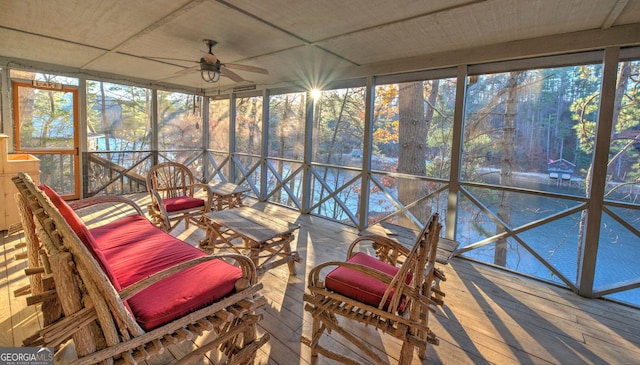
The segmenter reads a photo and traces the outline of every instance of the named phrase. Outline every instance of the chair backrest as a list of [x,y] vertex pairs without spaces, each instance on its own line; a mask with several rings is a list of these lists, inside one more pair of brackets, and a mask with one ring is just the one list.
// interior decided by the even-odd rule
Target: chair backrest
[[412,276],[411,281],[409,285],[414,293],[419,293],[425,285],[430,288],[432,283],[426,283],[433,275],[430,274],[434,269],[437,247],[441,226],[438,213],[434,213],[430,218],[417,237],[415,242],[406,259],[386,290],[380,304],[380,309],[391,295],[391,301],[387,311],[392,313],[398,311],[403,300],[408,297],[403,290],[408,276]]
[[195,178],[189,168],[182,164],[175,162],[165,162],[154,166],[150,169],[147,175],[147,188],[149,191],[154,190],[159,194],[162,199],[184,196],[192,196],[194,193]]

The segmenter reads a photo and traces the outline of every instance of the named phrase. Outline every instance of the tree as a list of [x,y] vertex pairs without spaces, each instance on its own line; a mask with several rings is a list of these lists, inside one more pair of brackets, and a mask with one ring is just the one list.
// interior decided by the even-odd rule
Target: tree
[[[507,93],[504,114],[504,124],[502,130],[502,138],[500,143],[501,153],[500,180],[500,184],[504,186],[513,186],[513,180],[515,149],[515,138],[517,105],[516,100],[519,78],[524,72],[510,72],[505,89]],[[506,191],[502,190],[499,193],[498,209],[497,216],[507,225],[511,224],[511,208]],[[494,264],[501,266],[507,266],[507,238],[501,238],[495,243],[494,260]],[[498,228],[497,234],[501,233],[502,229]]]
[[[399,105],[399,116],[398,139],[399,143],[398,162],[398,172],[417,176],[426,176],[426,167],[427,135],[431,119],[425,114],[424,91],[424,82],[413,82],[400,84],[398,97]],[[398,199],[406,206],[421,199],[424,194],[421,181],[403,178],[399,178],[398,183]],[[431,213],[428,209],[426,201],[422,201],[409,209],[411,213],[423,223]],[[433,115],[433,108],[429,107],[431,116]],[[438,93],[430,93],[435,97]]]

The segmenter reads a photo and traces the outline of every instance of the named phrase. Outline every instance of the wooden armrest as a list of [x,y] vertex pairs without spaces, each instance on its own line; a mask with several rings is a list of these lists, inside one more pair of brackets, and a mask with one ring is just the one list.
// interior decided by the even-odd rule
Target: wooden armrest
[[196,183],[194,183],[192,187],[199,188],[205,191],[207,195],[207,200],[205,208],[205,211],[210,211],[213,203],[214,198],[214,194],[212,193],[211,188],[208,184]]
[[320,285],[320,274],[321,270],[326,268],[330,266],[343,267],[349,268],[362,273],[368,276],[370,276],[379,280],[386,284],[390,284],[393,278],[386,274],[374,269],[367,266],[355,263],[338,261],[330,261],[318,265],[311,270],[308,275],[308,281],[310,286],[316,286]]
[[69,206],[74,210],[79,210],[87,208],[93,206],[101,204],[110,203],[120,203],[128,205],[134,209],[138,214],[144,215],[142,210],[135,202],[130,199],[121,196],[111,195],[106,196],[101,196],[91,197],[75,201],[69,202]]
[[121,290],[119,294],[122,300],[128,300],[136,294],[157,282],[184,270],[202,263],[216,259],[229,260],[229,259],[239,263],[243,273],[243,278],[249,281],[249,285],[254,285],[257,281],[256,269],[254,264],[251,259],[244,255],[234,254],[222,254],[220,255],[211,255],[198,258],[178,264],[169,268],[149,276]]
[[396,265],[400,256],[407,257],[410,250],[395,240],[379,235],[367,235],[365,236],[361,236],[355,239],[350,245],[347,252],[347,259],[353,256],[355,250],[358,246],[368,242],[376,249],[376,254],[380,260]]
[[[149,191],[151,198],[152,202],[150,206],[153,206],[153,209],[159,210],[160,214],[159,218],[157,215],[154,218],[154,223],[160,223],[155,220],[157,219],[162,220],[162,228],[167,231],[170,231],[170,227],[171,227],[167,212],[165,207],[162,202],[162,198],[156,189],[150,188]],[[152,212],[150,207],[150,214],[153,216]]]

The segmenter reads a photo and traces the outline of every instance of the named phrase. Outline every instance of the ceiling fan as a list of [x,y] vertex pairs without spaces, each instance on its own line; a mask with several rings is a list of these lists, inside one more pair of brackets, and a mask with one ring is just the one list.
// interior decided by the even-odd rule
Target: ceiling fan
[[204,41],[208,48],[208,52],[201,51],[203,54],[199,61],[182,60],[182,61],[195,62],[199,64],[197,65],[177,72],[176,75],[181,75],[190,73],[196,71],[201,73],[201,76],[204,81],[212,83],[217,82],[221,76],[227,77],[235,82],[240,82],[245,81],[242,77],[229,69],[233,69],[263,74],[268,74],[268,70],[266,69],[247,65],[223,63],[213,54],[212,49],[218,42],[214,40],[206,39]]

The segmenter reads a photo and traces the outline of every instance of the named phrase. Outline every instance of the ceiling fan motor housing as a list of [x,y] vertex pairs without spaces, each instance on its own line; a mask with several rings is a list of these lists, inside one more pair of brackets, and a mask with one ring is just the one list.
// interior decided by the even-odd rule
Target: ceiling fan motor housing
[[220,72],[221,66],[221,64],[219,60],[215,63],[211,63],[207,62],[204,58],[201,58],[200,63],[200,71]]

